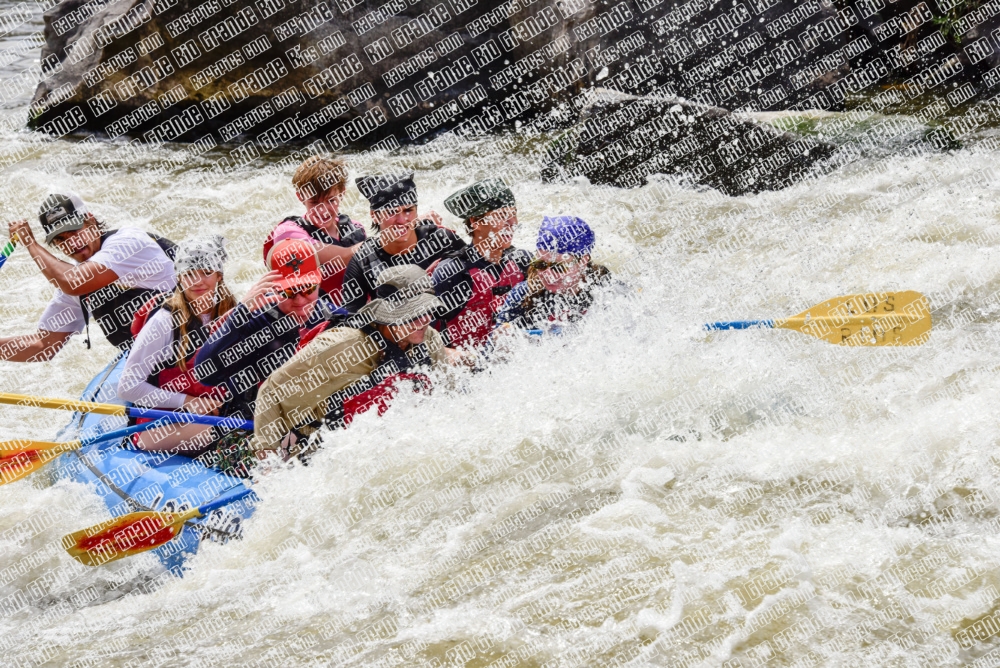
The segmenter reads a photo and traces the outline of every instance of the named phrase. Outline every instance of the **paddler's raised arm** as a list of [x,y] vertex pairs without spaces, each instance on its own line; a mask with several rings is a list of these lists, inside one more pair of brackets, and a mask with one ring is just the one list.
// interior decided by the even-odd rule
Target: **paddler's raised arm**
[[[58,259],[41,244],[37,243],[30,225],[25,219],[9,223],[9,232],[23,244],[42,273],[54,286],[67,295],[76,296],[87,294],[114,283],[119,277],[116,273],[99,263],[84,261],[76,265]],[[75,253],[85,253],[87,249],[78,246],[89,240],[78,238],[86,235],[78,234],[64,242],[74,246],[64,249],[69,256]],[[92,228],[99,241],[99,228]],[[58,236],[54,243],[60,243]]]

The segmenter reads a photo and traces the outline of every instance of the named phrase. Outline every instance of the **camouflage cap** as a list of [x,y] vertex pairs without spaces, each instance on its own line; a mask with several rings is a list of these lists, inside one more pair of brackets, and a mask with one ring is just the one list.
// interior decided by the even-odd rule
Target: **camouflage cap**
[[449,196],[444,202],[445,207],[453,214],[464,219],[476,216],[481,216],[492,211],[505,207],[515,206],[515,198],[512,192],[500,178],[490,178],[475,183]]

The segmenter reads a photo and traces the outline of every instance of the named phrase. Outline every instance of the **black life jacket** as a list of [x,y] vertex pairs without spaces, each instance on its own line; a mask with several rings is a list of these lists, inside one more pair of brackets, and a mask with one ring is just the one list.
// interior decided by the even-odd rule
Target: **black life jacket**
[[[358,262],[366,285],[354,285],[344,286],[344,303],[351,302],[364,296],[366,303],[375,296],[375,284],[378,278],[386,269],[406,264],[414,264],[427,271],[428,275],[432,275],[434,270],[441,261],[450,254],[466,246],[450,229],[439,226],[431,220],[425,219],[420,221],[414,230],[417,237],[417,244],[414,249],[404,254],[396,255],[388,253],[381,248],[378,235],[368,239],[354,255],[351,262]],[[460,248],[456,249],[454,240],[458,242]]]
[[[131,331],[131,325],[135,312],[159,291],[147,288],[138,288],[122,289],[116,282],[94,291],[81,295],[80,301],[86,326],[86,346],[90,348],[89,320],[92,313],[106,337],[112,344],[122,350],[130,349],[134,341]],[[176,251],[176,243],[152,233],[147,233],[172,261]],[[102,248],[107,240],[119,230],[109,230],[100,236]]]
[[523,303],[523,322],[536,325],[549,321],[575,322],[584,316],[591,305],[595,296],[593,290],[611,284],[611,274],[603,265],[591,264],[587,269],[585,279],[579,291],[575,293],[553,293],[543,289],[527,296]]

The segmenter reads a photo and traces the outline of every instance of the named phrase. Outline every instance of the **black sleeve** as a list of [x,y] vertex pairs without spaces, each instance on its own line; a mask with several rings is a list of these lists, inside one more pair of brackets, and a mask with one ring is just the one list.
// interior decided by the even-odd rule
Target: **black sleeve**
[[459,258],[449,258],[442,261],[434,271],[432,279],[436,296],[444,302],[447,310],[438,314],[438,319],[446,323],[460,313],[465,307],[472,295],[473,285],[464,261]]
[[362,246],[349,262],[345,271],[342,296],[343,307],[353,314],[366,304],[368,300],[369,288],[367,278],[363,269],[363,265],[358,256],[367,246]]
[[219,329],[212,333],[196,354],[195,365],[200,371],[211,371],[199,379],[201,383],[211,386],[223,385],[229,378],[242,370],[238,362],[247,358],[247,356],[226,351],[236,344],[249,339],[256,333],[267,326],[266,316],[260,312],[252,312],[241,302],[229,314]]
[[469,245],[452,230],[447,228],[438,228],[444,231],[447,236],[450,246],[446,252],[447,253],[454,253],[463,250]]

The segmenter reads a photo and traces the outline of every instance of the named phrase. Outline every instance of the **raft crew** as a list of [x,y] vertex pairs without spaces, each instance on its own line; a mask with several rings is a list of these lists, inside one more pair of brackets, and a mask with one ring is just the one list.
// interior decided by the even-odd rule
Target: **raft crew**
[[42,273],[57,289],[38,323],[38,331],[34,334],[0,338],[0,361],[47,361],[59,351],[73,334],[88,329],[87,344],[89,348],[89,317],[93,313],[108,341],[124,351],[134,343],[130,327],[135,311],[156,293],[173,291],[175,284],[174,270],[170,255],[176,246],[170,241],[130,226],[110,231],[90,213],[82,199],[74,193],[49,195],[40,208],[39,219],[45,234],[45,243],[54,245],[78,264],[60,260],[35,240],[30,224],[24,220],[9,223],[9,234],[23,244]]
[[233,404],[232,415],[238,414],[244,419],[251,419],[258,388],[268,375],[291,358],[303,339],[307,340],[332,324],[341,324],[345,313],[319,294],[320,274],[316,252],[312,244],[301,240],[289,240],[275,244],[267,258],[268,271],[250,289],[242,302],[226,314],[219,325],[196,354],[195,367],[211,370],[199,381],[208,386],[225,386]]
[[557,331],[561,325],[579,320],[586,312],[594,298],[593,289],[611,284],[610,273],[605,267],[592,263],[591,253],[595,243],[594,232],[585,221],[575,216],[544,217],[536,243],[536,256],[529,266],[526,280],[513,288],[497,314],[496,324],[547,331]]
[[495,315],[513,287],[525,281],[532,256],[526,251],[511,246],[518,220],[514,195],[501,179],[486,179],[455,193],[445,200],[445,207],[453,214],[464,219],[466,229],[472,238],[472,244],[452,254],[440,263],[433,273],[435,292],[447,307],[440,317],[439,326],[448,346],[475,347],[486,343],[493,328]]
[[[150,310],[140,309],[133,322],[136,338],[118,383],[118,397],[139,406],[171,410],[180,409],[199,414],[219,414],[227,398],[225,388],[202,385],[198,379],[200,370],[194,366],[195,352],[207,341],[211,323],[236,307],[236,301],[223,279],[223,267],[226,257],[223,238],[219,236],[182,242],[177,249],[174,265],[178,284],[173,294],[149,301]],[[147,431],[133,436],[133,445],[144,450],[176,450],[193,455],[206,448],[221,436],[210,427],[188,424]]]
[[266,238],[263,247],[265,261],[274,244],[287,240],[298,239],[312,243],[316,249],[322,275],[320,290],[327,295],[333,303],[338,305],[342,303],[341,292],[346,266],[367,236],[363,227],[338,210],[346,190],[347,166],[343,160],[312,156],[303,162],[295,171],[292,180],[298,200],[306,206],[304,216],[287,216]]
[[[266,272],[238,304],[222,278],[226,255],[221,237],[193,240],[179,246],[134,228],[106,231],[76,195],[49,195],[39,215],[47,239],[80,264],[61,262],[36,243],[27,221],[10,223],[10,232],[26,246],[45,276],[60,289],[43,314],[38,334],[0,339],[0,360],[29,361],[51,358],[94,312],[110,342],[130,352],[117,389],[122,399],[148,407],[255,419],[254,450],[301,449],[302,441],[323,426],[341,428],[372,407],[382,414],[403,382],[428,391],[431,383],[422,371],[434,365],[474,365],[478,355],[466,350],[486,343],[496,328],[554,329],[579,319],[592,304],[594,288],[612,283],[608,270],[590,260],[596,236],[587,223],[572,216],[544,217],[533,257],[510,245],[518,222],[514,195],[500,179],[485,179],[449,196],[444,205],[464,220],[473,242],[469,245],[432,219],[418,219],[414,175],[364,177],[355,181],[369,202],[377,236],[364,241],[364,231],[338,210],[347,179],[344,162],[315,157],[305,161],[292,178],[307,215],[284,219],[265,241]],[[189,454],[216,448],[220,467],[245,464],[247,432],[184,424],[135,435],[132,443],[140,449],[182,451]],[[345,271],[321,273],[320,261],[335,269],[350,257]],[[346,309],[332,302],[342,290]],[[233,461],[227,464],[225,450],[235,448]]]
[[435,314],[444,305],[434,294],[431,281],[423,268],[414,264],[386,268],[378,277],[375,298],[350,319],[351,326],[330,329],[320,334],[268,378],[261,387],[254,417],[255,448],[266,450],[292,446],[324,424],[332,428],[349,424],[356,415],[375,407],[382,415],[401,383],[412,380],[416,389],[430,390],[430,380],[420,372],[420,368],[443,363],[456,364],[462,361],[460,354],[446,348],[439,332],[429,326]]
[[368,176],[355,180],[359,190],[369,200],[373,225],[378,234],[363,243],[347,266],[344,282],[344,305],[349,312],[355,313],[375,296],[378,277],[389,267],[404,265],[415,265],[426,270],[433,270],[436,263],[447,255],[463,249],[466,245],[452,230],[440,226],[430,218],[417,219],[417,194],[412,172],[399,176]]

